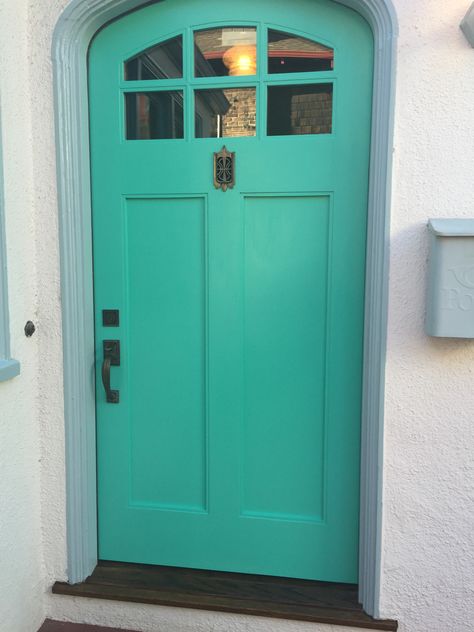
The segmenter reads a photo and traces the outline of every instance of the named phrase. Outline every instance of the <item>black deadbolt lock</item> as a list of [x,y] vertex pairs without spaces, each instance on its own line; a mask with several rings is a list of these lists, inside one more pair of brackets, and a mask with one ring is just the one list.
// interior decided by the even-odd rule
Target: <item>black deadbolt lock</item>
[[118,327],[120,323],[119,318],[119,310],[115,309],[102,310],[103,327]]

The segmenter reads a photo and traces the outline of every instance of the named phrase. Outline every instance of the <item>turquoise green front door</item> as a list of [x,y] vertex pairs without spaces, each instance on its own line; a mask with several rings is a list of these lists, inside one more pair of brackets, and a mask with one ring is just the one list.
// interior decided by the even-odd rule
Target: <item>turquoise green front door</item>
[[354,12],[330,0],[244,0],[240,2],[165,0],[130,14],[104,28],[93,41],[89,58],[95,303],[98,472],[99,558],[108,560],[356,583],[358,567],[359,484],[364,293],[373,45],[370,27]]

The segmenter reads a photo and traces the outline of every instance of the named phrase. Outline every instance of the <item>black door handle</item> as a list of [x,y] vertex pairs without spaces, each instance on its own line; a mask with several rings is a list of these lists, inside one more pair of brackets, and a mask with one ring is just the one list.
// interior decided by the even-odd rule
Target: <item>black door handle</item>
[[107,403],[119,403],[119,391],[111,389],[111,378],[110,374],[112,365],[116,366],[120,366],[120,345],[119,341],[104,341],[103,345],[104,357],[102,368],[102,381],[106,394],[106,399]]

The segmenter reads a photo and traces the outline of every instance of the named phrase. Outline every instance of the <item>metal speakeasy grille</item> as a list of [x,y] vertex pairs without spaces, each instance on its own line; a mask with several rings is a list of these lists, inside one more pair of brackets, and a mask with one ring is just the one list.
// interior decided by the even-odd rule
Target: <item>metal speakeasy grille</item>
[[224,192],[229,188],[233,188],[235,181],[235,153],[227,151],[225,145],[220,152],[214,153],[214,186],[217,188],[221,188]]

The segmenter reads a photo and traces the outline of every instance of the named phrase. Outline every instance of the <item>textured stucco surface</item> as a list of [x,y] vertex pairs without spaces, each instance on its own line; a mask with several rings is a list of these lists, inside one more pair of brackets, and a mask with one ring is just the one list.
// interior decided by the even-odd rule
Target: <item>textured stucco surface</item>
[[185,609],[134,604],[121,605],[117,603],[89,599],[86,605],[83,598],[56,597],[54,607],[55,617],[59,620],[65,619],[112,626],[144,632],[361,632],[354,628],[289,621],[267,618]]
[[38,336],[27,339],[22,331],[27,320],[37,321],[36,213],[31,148],[32,121],[31,110],[32,97],[28,66],[25,62],[28,54],[28,42],[26,33],[27,13],[26,2],[0,2],[0,22],[2,29],[0,40],[0,109],[3,121],[4,185],[5,190],[8,273],[10,289],[10,322],[12,355],[21,360],[22,369],[21,376],[0,385],[0,632],[30,632],[38,627],[43,617],[41,545],[40,492],[40,467],[38,397],[39,393],[38,370]]
[[[468,632],[474,617],[474,418],[474,342],[430,339],[423,332],[427,243],[426,221],[429,216],[474,217],[474,53],[458,28],[471,0],[394,0],[400,24],[397,93],[387,373],[386,384],[382,615],[399,619],[401,632]],[[185,610],[74,599],[50,595],[52,582],[66,578],[64,446],[59,270],[52,87],[50,52],[52,31],[66,0],[0,0],[0,24],[5,25],[0,43],[0,101],[2,107],[11,320],[13,354],[22,362],[22,376],[0,386],[0,631],[35,632],[43,616],[155,632],[298,632],[329,632],[332,627]],[[28,318],[39,326],[34,338],[26,339],[21,329]]]
[[427,217],[474,217],[474,52],[457,26],[471,0],[396,0],[400,26],[395,143],[394,188],[391,233],[391,262],[385,424],[385,462],[382,603],[383,615],[399,617],[402,632],[468,631],[473,629],[474,601],[474,396],[473,391],[474,341],[431,339],[424,335],[425,287],[428,237],[425,225]]

